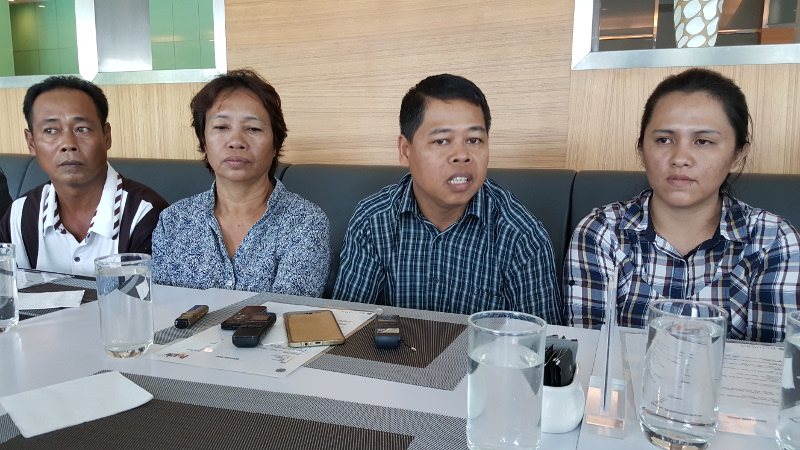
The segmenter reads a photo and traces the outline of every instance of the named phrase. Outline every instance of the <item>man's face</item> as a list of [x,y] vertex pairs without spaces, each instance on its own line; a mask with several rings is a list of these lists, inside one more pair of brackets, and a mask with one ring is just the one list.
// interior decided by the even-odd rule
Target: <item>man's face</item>
[[73,89],[55,89],[39,95],[33,103],[31,130],[25,130],[25,137],[31,155],[35,156],[38,162],[56,187],[60,185],[79,187],[104,182],[106,175],[107,152],[111,146],[111,134],[110,125],[100,123],[96,108],[91,98],[84,92]]
[[479,107],[463,100],[444,101],[430,98],[426,106],[422,123],[415,133],[411,142],[401,135],[398,141],[401,165],[409,168],[413,182],[413,191],[423,214],[430,219],[429,213],[438,214],[465,210],[469,202],[485,182],[489,155],[488,136],[482,111]]

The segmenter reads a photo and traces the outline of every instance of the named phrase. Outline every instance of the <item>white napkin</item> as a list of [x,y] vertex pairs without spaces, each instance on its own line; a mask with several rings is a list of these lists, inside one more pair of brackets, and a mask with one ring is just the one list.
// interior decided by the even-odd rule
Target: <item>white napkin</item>
[[152,399],[153,395],[143,389],[117,372],[107,372],[0,398],[0,403],[10,416],[25,438],[29,438],[41,434],[109,416],[140,406]]
[[76,307],[80,306],[84,292],[82,289],[75,291],[48,292],[42,293],[18,293],[18,309],[22,310],[45,309],[65,307]]

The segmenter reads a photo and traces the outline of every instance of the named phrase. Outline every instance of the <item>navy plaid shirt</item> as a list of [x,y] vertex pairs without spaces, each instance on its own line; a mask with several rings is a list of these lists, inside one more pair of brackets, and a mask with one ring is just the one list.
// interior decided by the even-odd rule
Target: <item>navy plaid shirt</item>
[[612,269],[618,270],[617,309],[619,323],[624,326],[642,328],[646,326],[649,302],[662,299],[690,299],[722,307],[730,313],[729,338],[775,342],[784,340],[786,314],[798,308],[800,260],[800,237],[795,229],[781,217],[748,205],[728,196],[724,196],[719,228],[713,237],[683,257],[665,240],[654,231],[648,210],[652,191],[648,190],[628,202],[611,204],[595,210],[580,222],[573,235],[565,262],[564,289],[569,324],[597,328],[604,322],[604,297],[608,275]]
[[393,185],[360,202],[349,224],[341,254],[341,264],[334,292],[334,299],[384,304],[400,307],[468,314],[485,310],[512,310],[535,314],[551,324],[562,324],[562,310],[555,273],[552,245],[543,227],[512,194],[489,179],[471,200],[463,217],[441,232],[420,213],[412,188],[410,173]]

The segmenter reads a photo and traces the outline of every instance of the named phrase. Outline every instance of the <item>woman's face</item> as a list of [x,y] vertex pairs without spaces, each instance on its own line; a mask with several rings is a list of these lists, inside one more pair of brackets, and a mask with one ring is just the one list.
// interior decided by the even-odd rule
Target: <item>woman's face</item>
[[653,193],[654,200],[669,208],[695,210],[708,207],[716,208],[718,204],[719,189],[729,173],[739,171],[749,150],[749,144],[737,152],[735,148],[735,133],[719,101],[703,92],[688,93],[674,92],[663,97],[657,102],[650,120],[646,127],[640,155]]
[[207,157],[216,177],[231,181],[246,182],[254,181],[267,176],[276,152],[274,148],[273,137],[269,114],[253,93],[248,90],[239,89],[231,92],[223,92],[215,101],[206,114],[205,143]]

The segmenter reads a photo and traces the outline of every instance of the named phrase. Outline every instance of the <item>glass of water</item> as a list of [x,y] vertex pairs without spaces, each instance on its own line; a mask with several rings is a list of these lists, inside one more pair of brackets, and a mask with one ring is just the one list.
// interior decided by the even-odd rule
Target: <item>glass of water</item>
[[116,254],[95,259],[95,266],[100,317],[101,340],[108,355],[120,358],[134,357],[143,354],[153,342],[154,334],[151,294],[151,256],[146,254]]
[[473,449],[538,449],[541,433],[542,391],[546,329],[546,321],[536,316],[523,313],[504,311],[489,311],[473,314],[468,319],[468,414],[466,430],[469,447]]
[[779,420],[776,431],[777,441],[780,448],[784,450],[800,450],[800,311],[793,311],[787,316],[786,328],[784,364],[781,385],[781,406]]
[[18,322],[19,318],[17,297],[15,248],[14,244],[6,243],[0,243],[0,333],[6,332],[12,329]]
[[660,448],[705,449],[713,438],[718,422],[718,395],[723,362],[728,313],[724,309],[711,305],[685,300],[663,300],[650,303],[649,310],[648,337],[642,392],[638,413],[642,430],[649,441]]

